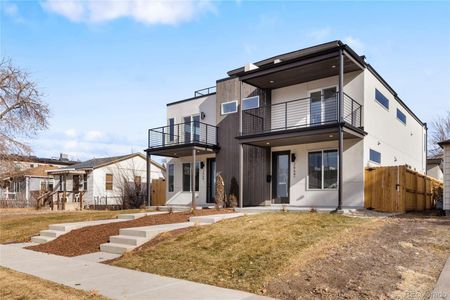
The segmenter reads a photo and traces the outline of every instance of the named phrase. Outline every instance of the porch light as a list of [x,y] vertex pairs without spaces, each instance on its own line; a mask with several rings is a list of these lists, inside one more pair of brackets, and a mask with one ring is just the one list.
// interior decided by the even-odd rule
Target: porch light
[[333,68],[336,68],[336,66],[334,65],[330,66]]
[[331,134],[330,133],[329,138],[332,138],[334,136]]
[[270,145],[270,142],[266,142],[266,145]]
[[276,82],[273,80],[268,81],[271,83],[272,83]]

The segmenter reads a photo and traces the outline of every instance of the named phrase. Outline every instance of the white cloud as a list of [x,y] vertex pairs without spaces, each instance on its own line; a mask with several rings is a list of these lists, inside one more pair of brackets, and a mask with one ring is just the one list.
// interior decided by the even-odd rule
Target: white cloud
[[5,2],[3,5],[3,9],[5,14],[11,18],[16,22],[20,23],[24,21],[24,20],[20,14],[19,15],[19,10],[17,5],[13,3]]
[[76,130],[74,129],[68,129],[64,131],[64,133],[67,137],[71,137],[72,138],[77,136],[78,134]]
[[316,29],[311,31],[308,33],[307,34],[308,37],[317,41],[322,41],[326,39],[331,35],[332,31],[333,30],[329,27],[325,27],[325,28]]
[[97,23],[110,21],[121,18],[130,18],[138,22],[149,24],[167,24],[172,25],[191,20],[196,15],[205,11],[209,11],[214,9],[209,0],[195,1],[194,0],[166,1],[128,0],[129,1],[115,0],[104,1],[92,0],[83,0],[85,1],[69,0],[62,1],[54,0],[44,0],[41,5],[47,10],[59,14],[74,22],[80,22]]
[[365,50],[365,46],[363,42],[360,40],[351,36],[347,36],[343,41],[347,44],[360,55],[362,55],[363,54]]
[[85,135],[85,140],[90,141],[96,141],[101,140],[104,136],[104,134],[102,132],[94,130],[90,130],[92,131],[88,131]]

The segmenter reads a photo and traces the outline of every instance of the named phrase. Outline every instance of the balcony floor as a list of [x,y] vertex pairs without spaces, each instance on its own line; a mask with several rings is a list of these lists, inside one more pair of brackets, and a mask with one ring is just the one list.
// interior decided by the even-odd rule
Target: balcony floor
[[[241,144],[251,145],[261,147],[271,147],[320,142],[326,141],[338,140],[339,125],[335,123],[333,124],[321,125],[296,128],[285,130],[273,130],[275,131],[261,133],[236,137]],[[355,127],[345,122],[344,129],[344,139],[358,138],[362,138],[367,134],[363,129]]]
[[220,148],[216,145],[211,145],[199,143],[191,143],[187,144],[181,144],[171,145],[160,147],[149,148],[144,151],[151,155],[170,157],[179,157],[192,156],[192,151],[195,150],[197,155],[210,154],[217,152]]

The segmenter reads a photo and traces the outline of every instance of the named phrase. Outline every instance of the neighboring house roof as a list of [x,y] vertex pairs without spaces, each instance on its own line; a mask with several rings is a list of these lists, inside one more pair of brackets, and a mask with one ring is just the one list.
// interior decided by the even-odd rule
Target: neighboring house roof
[[427,158],[427,165],[440,165],[442,163],[443,159],[443,155],[441,154],[433,156]]
[[45,158],[34,156],[14,155],[8,155],[6,158],[13,161],[26,162],[32,162],[45,164],[66,165],[73,165],[79,163],[78,161],[73,161],[64,159],[50,158]]
[[[77,170],[94,169],[116,163],[136,156],[140,156],[144,159],[146,159],[145,155],[138,153],[134,153],[132,154],[117,156],[100,158],[96,158],[79,163],[71,166],[65,167],[58,169],[58,171],[71,170]],[[157,167],[164,171],[164,167],[158,163],[152,160],[151,163]]]
[[442,148],[444,148],[445,145],[450,145],[450,139],[446,140],[445,140],[438,143],[438,145]]
[[34,168],[27,169],[6,174],[3,180],[7,180],[11,178],[26,177],[26,176],[35,177],[47,177],[47,171],[53,170],[57,170],[58,168],[59,167],[42,165]]

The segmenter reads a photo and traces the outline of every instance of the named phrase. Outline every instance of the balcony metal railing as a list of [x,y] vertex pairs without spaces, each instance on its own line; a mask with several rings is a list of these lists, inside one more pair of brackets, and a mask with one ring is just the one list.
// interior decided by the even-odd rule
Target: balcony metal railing
[[148,148],[155,148],[188,144],[198,144],[208,146],[218,146],[217,126],[212,125],[197,121],[187,122],[149,129],[148,136]]
[[210,87],[195,91],[194,93],[194,97],[196,97],[205,96],[209,94],[217,92],[216,91],[216,86],[211,86],[213,87]]
[[[315,98],[310,97],[278,103],[270,105],[243,111],[242,116],[242,135],[248,135],[278,131],[307,127],[335,123],[339,121],[338,115],[339,93],[334,93]],[[361,127],[361,117],[362,105],[344,93],[343,106],[343,121],[356,127]]]

